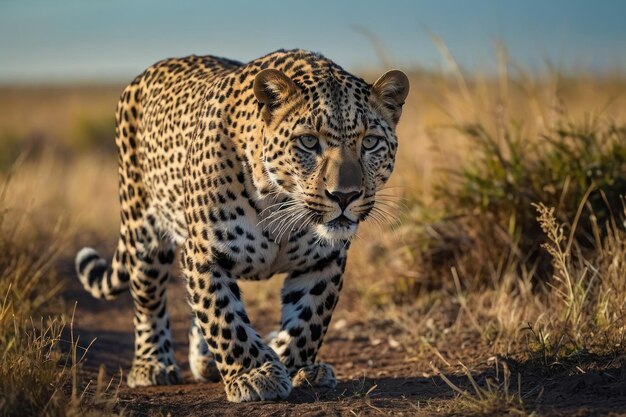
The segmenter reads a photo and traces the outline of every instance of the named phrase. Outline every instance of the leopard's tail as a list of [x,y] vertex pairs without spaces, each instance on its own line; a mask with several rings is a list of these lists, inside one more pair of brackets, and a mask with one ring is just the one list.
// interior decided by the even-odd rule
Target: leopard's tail
[[123,236],[130,236],[128,230],[128,222],[135,219],[137,209],[141,202],[141,193],[137,191],[137,185],[134,186],[124,179],[138,174],[140,171],[137,165],[136,145],[139,120],[138,110],[141,97],[141,75],[125,88],[117,105],[115,133],[119,162],[120,189],[125,198],[121,198],[122,217],[120,235],[116,252],[110,264],[93,249],[88,247],[82,249],[76,254],[75,264],[77,275],[84,288],[95,298],[114,299],[120,294],[129,289],[130,279],[130,270],[134,264],[126,243],[132,244],[133,240],[127,241]]
[[93,248],[85,247],[80,250],[76,256],[75,263],[76,271],[80,281],[85,289],[95,298],[102,298],[110,300],[115,298],[129,288],[130,277],[118,260],[118,255],[116,254],[110,267],[105,259],[98,254]]

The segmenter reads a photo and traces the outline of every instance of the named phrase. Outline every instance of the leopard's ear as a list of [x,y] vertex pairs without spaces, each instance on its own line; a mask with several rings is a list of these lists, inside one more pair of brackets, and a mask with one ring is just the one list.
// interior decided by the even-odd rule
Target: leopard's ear
[[297,87],[293,81],[282,72],[274,69],[266,69],[259,72],[255,77],[253,85],[254,94],[259,103],[265,104],[264,117],[270,117],[272,112],[298,91]]
[[409,92],[409,81],[407,76],[402,71],[396,70],[390,70],[384,74],[373,84],[372,91],[382,102],[383,107],[387,109],[390,113],[394,123],[399,121],[404,103]]

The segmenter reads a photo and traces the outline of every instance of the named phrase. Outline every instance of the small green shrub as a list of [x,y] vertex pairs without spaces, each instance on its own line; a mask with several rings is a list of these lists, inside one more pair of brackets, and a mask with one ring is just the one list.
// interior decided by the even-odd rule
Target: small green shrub
[[[538,250],[546,238],[536,220],[532,204],[538,202],[556,208],[562,222],[575,219],[581,202],[586,203],[576,231],[576,241],[583,247],[593,247],[597,242],[592,230],[592,221],[602,226],[621,211],[621,196],[626,194],[626,127],[594,120],[584,124],[563,123],[534,139],[525,136],[523,126],[515,125],[503,131],[500,138],[480,125],[467,125],[457,129],[470,140],[473,147],[469,164],[452,173],[453,184],[438,184],[437,196],[450,217],[460,216],[463,220],[455,220],[461,230],[474,238],[468,250],[478,249],[482,251],[504,253],[506,248],[530,268],[537,268],[537,272],[550,271],[550,258]],[[498,262],[502,256],[482,256],[481,258]]]

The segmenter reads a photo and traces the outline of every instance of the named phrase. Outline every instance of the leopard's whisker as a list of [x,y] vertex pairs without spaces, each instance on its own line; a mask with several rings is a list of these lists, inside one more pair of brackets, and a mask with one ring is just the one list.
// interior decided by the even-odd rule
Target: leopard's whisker
[[[296,213],[292,215],[290,220],[285,222],[283,226],[279,231],[279,232],[276,239],[280,241],[284,235],[285,232],[296,223],[298,219],[301,215],[306,214],[304,211],[300,213]],[[290,236],[290,232],[287,237],[288,239]]]
[[389,218],[395,218],[395,216],[385,209],[380,207],[381,206],[374,206],[372,209],[372,211],[378,213],[386,220]]
[[276,234],[276,233],[282,226],[286,222],[290,219],[292,215],[296,213],[300,208],[294,208],[294,209],[290,211],[281,212],[281,216],[278,216],[274,219],[268,224],[264,228],[264,230],[269,230],[272,234]]
[[400,219],[398,217],[394,216],[383,210],[379,207],[375,207],[371,210],[375,213],[379,213],[377,214],[381,215],[385,222],[386,223],[390,225],[397,225],[400,223]]
[[374,223],[379,229],[382,233],[384,223],[380,216],[377,212],[370,211],[366,219],[371,219]]
[[402,200],[398,200],[388,199],[384,197],[379,198],[377,195],[376,202],[384,202],[390,205],[393,205],[399,208],[406,210],[409,208],[406,202]]
[[288,201],[284,201],[272,204],[264,209],[258,214],[259,216],[268,211],[272,211],[272,210],[276,211],[288,206],[300,203],[299,201],[293,200],[286,200]]
[[375,203],[386,208],[387,209],[394,211],[401,211],[402,209],[402,207],[396,205],[390,204],[386,202],[382,201],[378,201]]
[[271,231],[272,234],[274,234],[280,229],[283,224],[291,218],[291,216],[297,212],[302,208],[299,207],[294,207],[289,210],[286,210],[280,213],[281,215],[272,220],[266,227],[266,230],[270,228],[274,223],[274,226]]
[[311,212],[308,218],[303,223],[301,227],[304,229],[304,228],[309,226],[314,219],[315,219],[316,213],[312,212]]

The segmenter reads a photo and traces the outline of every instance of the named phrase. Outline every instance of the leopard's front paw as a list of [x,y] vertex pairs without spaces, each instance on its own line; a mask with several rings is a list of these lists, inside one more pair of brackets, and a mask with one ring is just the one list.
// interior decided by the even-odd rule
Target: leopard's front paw
[[224,385],[228,401],[235,402],[243,402],[282,399],[286,398],[290,393],[292,389],[292,384],[286,369],[282,363],[278,362],[266,362],[261,366],[250,370],[234,377]]
[[319,363],[312,364],[299,369],[292,378],[292,384],[294,387],[307,386],[317,387],[336,388],[337,382],[333,369],[329,364],[322,362],[317,362]]
[[177,365],[166,365],[161,362],[156,361],[136,360],[133,361],[132,367],[127,379],[128,386],[132,388],[146,386],[179,384],[184,382]]

